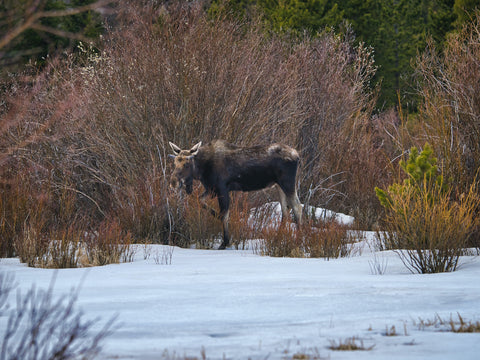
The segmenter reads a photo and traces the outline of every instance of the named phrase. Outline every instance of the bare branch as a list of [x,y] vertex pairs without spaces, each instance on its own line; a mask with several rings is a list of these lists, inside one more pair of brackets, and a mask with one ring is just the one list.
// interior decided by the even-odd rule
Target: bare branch
[[91,10],[98,9],[109,4],[118,1],[116,0],[100,0],[96,2],[86,5],[80,6],[75,8],[71,8],[63,10],[59,10],[43,11],[38,14],[37,19],[41,18],[56,17],[61,17],[74,15]]
[[86,39],[82,35],[65,32],[38,24],[38,21],[43,18],[57,17],[61,17],[74,15],[91,10],[99,9],[100,8],[116,1],[117,0],[100,0],[90,4],[62,10],[39,11],[39,5],[32,5],[33,9],[29,9],[23,21],[4,35],[0,40],[0,50],[6,46],[18,36],[25,31],[31,28],[52,33],[69,38],[81,40]]
[[50,33],[61,37],[82,41],[88,43],[90,40],[86,37],[82,35],[82,34],[69,32],[42,25],[38,23],[35,23],[30,26],[31,30],[32,29]]

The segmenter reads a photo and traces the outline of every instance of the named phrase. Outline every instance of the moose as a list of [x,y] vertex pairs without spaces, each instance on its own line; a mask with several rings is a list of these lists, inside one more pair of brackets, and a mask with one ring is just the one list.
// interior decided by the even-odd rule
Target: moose
[[221,140],[215,140],[202,146],[201,141],[188,150],[183,150],[173,143],[169,142],[174,154],[170,155],[174,158],[174,169],[171,177],[170,186],[175,189],[185,188],[188,195],[192,193],[193,180],[199,180],[206,191],[200,196],[204,201],[207,196],[217,197],[220,212],[211,209],[212,214],[222,220],[223,230],[223,242],[218,249],[224,249],[229,245],[230,239],[228,228],[230,197],[229,192],[234,191],[254,191],[277,185],[279,192],[283,222],[289,217],[289,209],[292,209],[297,226],[301,225],[302,208],[296,192],[296,175],[299,162],[299,155],[296,150],[288,146],[277,143],[268,146],[240,147]]

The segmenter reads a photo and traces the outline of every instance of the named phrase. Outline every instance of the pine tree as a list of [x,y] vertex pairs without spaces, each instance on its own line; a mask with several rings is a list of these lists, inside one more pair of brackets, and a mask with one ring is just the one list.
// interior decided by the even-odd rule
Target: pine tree
[[399,165],[407,176],[403,184],[395,183],[389,187],[387,191],[381,189],[377,187],[375,189],[376,194],[380,202],[385,208],[390,209],[394,206],[392,202],[392,196],[399,196],[405,193],[410,193],[412,188],[420,191],[425,189],[428,191],[433,187],[437,187],[441,192],[446,189],[442,176],[439,172],[437,164],[437,158],[434,156],[432,147],[427,142],[420,154],[418,148],[412,147],[407,161],[402,160]]
[[314,33],[326,27],[332,27],[340,23],[343,17],[342,13],[339,9],[337,4],[329,0],[258,0],[258,4],[264,11],[268,20],[276,31],[282,31],[293,30],[299,32],[305,29]]

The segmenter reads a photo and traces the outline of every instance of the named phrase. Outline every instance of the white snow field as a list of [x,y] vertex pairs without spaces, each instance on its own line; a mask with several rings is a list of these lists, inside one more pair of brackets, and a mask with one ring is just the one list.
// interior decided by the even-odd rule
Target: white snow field
[[[455,333],[448,331],[449,324],[424,326],[437,318],[458,320],[457,312],[467,321],[480,321],[480,258],[464,257],[458,270],[451,273],[423,275],[409,273],[394,252],[371,252],[371,246],[364,245],[361,254],[352,257],[329,260],[294,258],[275,258],[259,256],[251,250],[199,250],[152,245],[148,247],[139,246],[133,262],[100,267],[57,270],[54,296],[67,294],[82,282],[77,303],[87,319],[101,317],[103,321],[94,326],[98,332],[106,321],[118,313],[118,329],[104,341],[99,359],[201,359],[204,355],[209,359],[445,359],[480,359],[480,333]],[[29,268],[17,259],[0,259],[0,272],[13,273],[20,289],[25,293],[34,283],[37,288],[48,288],[55,270]],[[345,342],[353,336],[357,344],[372,349],[361,351],[334,351],[329,348],[332,342]],[[171,265],[160,264],[158,258],[172,251]],[[384,275],[374,274],[372,263],[384,268]],[[10,297],[10,308],[15,307],[16,300],[14,295]],[[145,250],[151,255],[145,260],[143,254]],[[396,336],[386,336],[387,329]],[[367,242],[373,235],[367,234]],[[0,324],[5,324],[5,315]]]

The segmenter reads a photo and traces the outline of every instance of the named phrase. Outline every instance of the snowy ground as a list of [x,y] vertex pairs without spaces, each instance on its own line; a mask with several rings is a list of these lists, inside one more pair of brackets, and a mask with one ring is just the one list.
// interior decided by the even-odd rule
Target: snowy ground
[[[478,359],[480,355],[480,334],[457,334],[446,331],[446,326],[431,326],[421,330],[419,323],[434,320],[437,315],[446,320],[457,319],[457,312],[468,321],[480,321],[480,258],[465,257],[459,270],[452,273],[421,275],[409,273],[393,252],[372,253],[367,245],[360,256],[332,260],[260,257],[249,250],[212,251],[174,248],[171,265],[156,264],[160,257],[170,251],[169,247],[151,246],[147,250],[151,256],[145,260],[143,255],[144,247],[139,248],[134,262],[87,269],[66,269],[58,271],[54,292],[59,295],[68,293],[84,279],[77,303],[87,317],[107,319],[118,313],[119,329],[106,339],[100,359],[182,359],[186,356],[201,358],[202,347],[208,359],[294,359],[303,358],[360,359]],[[1,259],[0,272],[13,272],[22,292],[34,285],[47,289],[55,270],[29,268],[15,259]],[[375,346],[369,351],[333,351],[328,348],[332,341],[343,341],[354,336],[363,341],[365,347]],[[373,260],[387,268],[383,275],[374,275],[370,266]],[[385,336],[386,329],[391,330],[393,325],[398,336]],[[11,306],[16,305],[14,296],[10,298]]]

